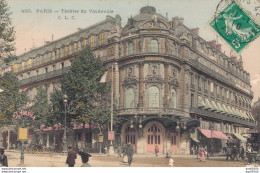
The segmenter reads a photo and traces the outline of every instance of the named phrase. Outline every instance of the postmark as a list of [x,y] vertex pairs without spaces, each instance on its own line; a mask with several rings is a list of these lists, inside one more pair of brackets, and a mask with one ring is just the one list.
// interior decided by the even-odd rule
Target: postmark
[[230,2],[225,0],[222,0],[218,5],[216,11],[216,13],[214,19],[210,22],[210,26],[230,45],[232,49],[238,53],[239,53],[249,44],[260,35],[260,28],[258,24],[251,18],[249,14],[247,14],[243,8],[234,1]]

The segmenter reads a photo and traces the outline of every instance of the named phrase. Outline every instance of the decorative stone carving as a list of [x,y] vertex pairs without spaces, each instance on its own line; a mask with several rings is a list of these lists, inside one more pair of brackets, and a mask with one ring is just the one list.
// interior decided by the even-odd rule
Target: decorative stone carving
[[169,82],[169,85],[173,87],[174,88],[178,88],[179,87],[179,83],[177,79],[175,78],[171,78]]
[[146,77],[145,82],[148,83],[158,83],[162,84],[163,82],[163,78],[159,75],[151,75],[153,76],[150,75]]
[[139,81],[137,80],[135,76],[129,76],[127,77],[126,77],[123,83],[123,86],[130,85],[137,85]]

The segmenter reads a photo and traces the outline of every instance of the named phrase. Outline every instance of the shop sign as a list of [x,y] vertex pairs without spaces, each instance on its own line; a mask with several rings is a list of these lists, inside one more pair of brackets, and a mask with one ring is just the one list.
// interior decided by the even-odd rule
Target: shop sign
[[108,140],[113,141],[114,139],[114,131],[108,131]]

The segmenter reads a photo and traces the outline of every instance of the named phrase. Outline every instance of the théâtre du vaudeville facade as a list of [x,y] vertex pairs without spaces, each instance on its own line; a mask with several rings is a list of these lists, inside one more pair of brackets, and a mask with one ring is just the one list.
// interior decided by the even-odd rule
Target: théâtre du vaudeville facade
[[[129,142],[133,144],[136,153],[153,153],[157,145],[160,153],[168,153],[191,154],[192,150],[198,143],[208,147],[216,153],[225,147],[230,139],[237,138],[239,145],[244,145],[247,139],[243,137],[247,129],[254,127],[254,119],[251,114],[251,101],[253,97],[251,90],[249,73],[244,70],[242,58],[234,56],[228,57],[221,50],[221,45],[214,41],[206,41],[199,36],[199,28],[190,29],[183,24],[183,18],[174,17],[170,20],[157,13],[155,7],[147,6],[140,9],[140,13],[133,17],[131,16],[125,26],[121,26],[121,18],[118,14],[114,17],[107,16],[105,20],[57,40],[48,43],[41,47],[20,55],[18,60],[11,62],[11,65],[3,65],[1,69],[2,73],[12,70],[17,76],[20,82],[22,89],[27,88],[31,99],[35,96],[37,87],[44,86],[49,95],[55,87],[59,87],[58,82],[69,69],[74,56],[88,44],[91,48],[95,56],[100,57],[107,71],[105,78],[109,83],[113,76],[113,93],[114,103],[119,115],[125,120],[116,130],[116,138],[114,144],[124,144]],[[62,141],[62,132],[55,128],[42,127],[38,141],[47,146],[56,145]],[[88,131],[90,127],[87,127],[87,140],[93,147],[98,140],[98,134],[92,131]],[[82,126],[75,126],[74,130],[80,135]],[[76,136],[74,141],[81,141],[80,137]]]

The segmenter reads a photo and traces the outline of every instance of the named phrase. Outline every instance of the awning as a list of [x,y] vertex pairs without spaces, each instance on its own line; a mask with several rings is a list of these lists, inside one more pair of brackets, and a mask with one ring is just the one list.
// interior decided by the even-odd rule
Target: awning
[[223,132],[219,131],[213,131],[213,133],[217,136],[218,136],[219,139],[222,139],[227,140],[228,138]]
[[190,134],[191,139],[195,142],[197,143],[201,142],[196,138],[195,134]]
[[239,134],[233,133],[235,137],[237,137],[240,141],[244,143],[248,141],[243,137],[243,136]]
[[198,96],[198,107],[206,107],[206,106],[202,98],[203,97]]
[[225,112],[219,102],[217,102],[217,106],[219,110],[223,113],[225,113]]
[[213,107],[217,112],[221,112],[221,110],[219,110],[215,102],[213,101],[210,102],[213,104],[211,104]]
[[205,129],[200,129],[201,132],[205,137],[210,138],[223,139],[227,140],[225,139],[228,139],[226,135],[222,132],[220,131],[209,130]]
[[225,105],[223,103],[222,107],[224,111],[228,114],[231,114]]
[[212,110],[214,110],[214,109],[207,98],[205,99],[206,107]]

